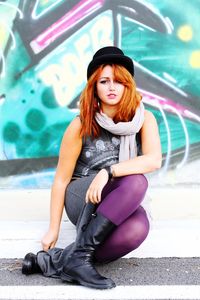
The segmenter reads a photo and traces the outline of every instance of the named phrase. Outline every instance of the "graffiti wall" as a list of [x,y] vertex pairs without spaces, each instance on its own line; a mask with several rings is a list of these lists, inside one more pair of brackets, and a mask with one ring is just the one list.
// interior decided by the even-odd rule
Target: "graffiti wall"
[[78,102],[80,94],[86,82],[86,68],[94,52],[102,46],[113,45],[119,46],[129,56],[134,60],[137,86],[143,97],[145,107],[153,112],[158,122],[162,146],[163,160],[162,168],[155,174],[151,176],[152,184],[172,184],[199,183],[200,151],[200,20],[200,0],[161,0],[51,0],[9,0],[0,2],[0,188],[45,188],[51,185],[55,170],[62,136],[69,123],[78,113]]

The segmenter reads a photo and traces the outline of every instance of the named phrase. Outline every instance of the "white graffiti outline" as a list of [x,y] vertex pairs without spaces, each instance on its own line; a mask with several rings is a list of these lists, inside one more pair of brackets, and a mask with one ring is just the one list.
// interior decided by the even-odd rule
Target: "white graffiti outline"
[[186,109],[184,110],[184,114],[190,118],[191,118],[199,122],[200,122],[200,117],[197,115]]
[[[170,87],[174,90],[178,92],[180,94],[186,97],[188,97],[188,95],[180,89],[175,86],[154,73],[135,61],[134,60],[134,64],[137,65],[138,68],[144,71],[144,73],[146,73],[150,75],[152,75],[150,76],[158,79],[166,85]],[[149,59],[151,59],[150,57]],[[145,60],[147,60],[146,58]]]
[[166,116],[166,115],[163,109],[159,103],[157,102],[153,102],[153,103],[145,99],[145,95],[143,98],[143,102],[146,103],[151,106],[156,108],[160,111],[163,118],[166,129],[167,135],[167,150],[165,162],[162,168],[159,173],[163,173],[167,171],[170,162],[171,152],[172,147],[171,146],[171,135],[170,130]]
[[118,46],[121,47],[121,39],[122,35],[121,30],[122,32],[121,27],[121,16],[119,13],[117,16],[118,30],[119,30],[118,35]]
[[200,122],[200,116],[196,115],[198,114],[193,113],[186,109],[184,110],[184,114],[190,118],[191,118],[199,122]]
[[190,147],[189,138],[188,131],[184,120],[183,118],[177,109],[168,104],[164,104],[164,108],[166,108],[172,111],[177,115],[180,120],[181,124],[182,125],[185,136],[185,151],[182,161],[178,164],[177,164],[176,168],[179,169],[186,163],[189,155],[189,145]]
[[0,47],[0,61],[2,61],[2,69],[0,74],[0,78],[1,76],[2,78],[5,77],[5,58],[2,50],[1,49]]
[[177,80],[169,74],[167,72],[163,72],[163,76],[168,80],[174,83],[174,84],[177,83]]
[[19,14],[20,19],[23,19],[23,14],[21,10],[16,6],[10,3],[5,2],[7,3],[3,2],[0,1],[0,5],[2,5],[10,7],[15,9],[15,11],[16,9]]
[[41,13],[37,15],[36,16],[36,11],[38,4],[40,0],[37,0],[36,4],[35,4],[31,17],[32,15],[32,19],[38,19],[45,14],[60,2],[64,0],[58,0],[56,1],[45,10]]
[[139,25],[148,29],[149,30],[154,31],[152,32],[156,32],[156,30],[146,25],[145,25],[142,23],[138,21],[134,20],[129,17],[125,17],[125,20],[127,20],[131,22]]
[[16,48],[16,44],[15,37],[13,32],[4,22],[0,21],[0,24],[3,24],[3,27],[4,25],[9,32],[12,38],[13,46],[12,44],[11,50],[14,50]]
[[166,22],[169,26],[171,29],[171,31],[174,31],[174,27],[169,17],[165,17]]
[[141,0],[134,0],[140,4],[142,3],[145,6],[155,13],[163,22],[166,27],[168,35],[169,34],[171,34],[173,30],[173,28],[171,26],[170,22],[168,22],[168,20],[161,15],[157,9],[156,10],[154,6],[150,4],[145,1]]
[[[5,68],[6,64],[5,63],[5,59],[3,51],[0,48],[0,61],[2,61],[2,70],[0,76],[1,78],[5,77]],[[0,5],[2,5],[13,8],[19,13],[20,20],[21,19],[23,18],[23,14],[21,10],[16,6],[10,3],[1,2],[0,0]],[[14,50],[16,46],[16,43],[15,38],[13,32],[6,24],[1,21],[2,24],[6,27],[9,32],[9,33],[11,36],[13,43],[12,48],[11,46],[11,50]]]

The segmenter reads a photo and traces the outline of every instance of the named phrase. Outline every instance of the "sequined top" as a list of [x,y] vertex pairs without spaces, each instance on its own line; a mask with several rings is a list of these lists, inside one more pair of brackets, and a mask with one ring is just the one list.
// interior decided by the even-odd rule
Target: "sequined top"
[[[98,173],[101,169],[107,166],[110,166],[119,162],[119,156],[120,136],[113,134],[102,128],[101,127],[101,132],[99,138],[94,138],[88,137],[85,139],[83,139],[83,143],[81,152],[77,161],[73,176],[72,178],[83,177]],[[136,139],[138,145],[138,139]]]

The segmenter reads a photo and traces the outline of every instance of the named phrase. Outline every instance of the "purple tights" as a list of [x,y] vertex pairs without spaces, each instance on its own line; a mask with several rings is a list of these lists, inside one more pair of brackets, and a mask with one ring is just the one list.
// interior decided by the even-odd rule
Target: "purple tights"
[[[145,210],[140,205],[145,195],[148,184],[145,176],[138,174],[140,175],[132,175],[115,178],[109,181],[107,185],[104,188],[102,194],[102,200],[96,210],[113,222],[116,226],[116,228],[97,249],[95,252],[96,261],[101,262],[106,262],[114,260],[123,256],[135,249],[144,241],[149,231],[149,222]],[[66,254],[68,255],[72,244],[64,249],[60,248],[55,248],[51,249],[47,252],[41,251],[38,253],[37,260],[42,271],[45,276],[54,277],[59,277],[62,269]],[[82,198],[77,196],[77,186],[74,193],[71,190],[71,196],[75,195],[73,200],[78,198],[82,200]]]
[[148,185],[146,176],[139,174],[138,174],[115,178],[108,183],[103,190],[102,195],[102,200],[97,209],[97,212],[99,212],[114,223],[117,227],[114,231],[96,251],[96,259],[100,262],[114,260],[125,255],[138,247],[144,241],[148,234],[149,230],[149,222],[145,210],[140,205],[145,195]]

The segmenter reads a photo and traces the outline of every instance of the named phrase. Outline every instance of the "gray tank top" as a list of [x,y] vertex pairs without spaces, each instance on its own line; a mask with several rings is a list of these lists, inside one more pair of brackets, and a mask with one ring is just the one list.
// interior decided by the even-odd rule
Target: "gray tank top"
[[119,159],[120,136],[113,134],[102,128],[101,127],[101,132],[99,138],[94,138],[88,137],[85,139],[83,139],[83,143],[81,152],[77,161],[73,176],[72,178],[83,177],[98,173],[102,168],[118,163]]

